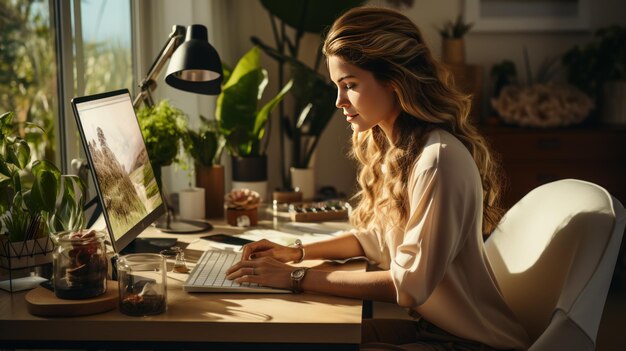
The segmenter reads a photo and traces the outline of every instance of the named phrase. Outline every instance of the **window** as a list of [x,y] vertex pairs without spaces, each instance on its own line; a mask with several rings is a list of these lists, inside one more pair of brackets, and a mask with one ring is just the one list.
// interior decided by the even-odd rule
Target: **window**
[[[50,14],[48,1],[6,0],[0,2],[0,113],[14,111],[20,133],[29,143],[34,157],[44,157],[57,162],[55,148],[55,123],[57,115],[58,100],[56,92],[56,80],[57,68],[55,62],[54,37],[50,24]],[[42,127],[45,132],[38,128],[26,127],[25,122],[32,122]]]
[[[86,95],[124,88],[133,89],[132,22],[131,0],[1,0],[0,5],[0,113],[14,111],[19,122],[18,127],[33,149],[33,157],[45,157],[54,162],[67,173],[70,159],[79,157],[82,147],[76,131],[74,119],[69,104],[71,97]],[[25,122],[32,122],[42,127],[45,132],[38,128],[26,127]]]
[[74,40],[76,44],[75,68],[77,85],[76,89],[77,95],[87,95],[125,88],[131,89],[133,85],[131,14],[131,7],[130,0],[83,0],[74,2],[80,9],[74,8],[73,12],[80,12],[80,16],[74,15]]

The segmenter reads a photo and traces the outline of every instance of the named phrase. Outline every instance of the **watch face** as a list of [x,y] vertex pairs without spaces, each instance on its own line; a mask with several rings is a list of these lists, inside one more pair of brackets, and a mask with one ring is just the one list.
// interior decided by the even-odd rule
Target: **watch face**
[[300,279],[304,276],[305,272],[305,270],[303,267],[292,272],[291,275],[293,279]]

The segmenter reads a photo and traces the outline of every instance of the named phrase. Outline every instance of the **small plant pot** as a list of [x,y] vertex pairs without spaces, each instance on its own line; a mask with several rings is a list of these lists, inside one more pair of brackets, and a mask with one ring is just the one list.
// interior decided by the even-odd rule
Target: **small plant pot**
[[256,226],[258,223],[258,208],[250,209],[235,209],[227,208],[226,213],[227,223],[232,226],[243,227],[252,226]]

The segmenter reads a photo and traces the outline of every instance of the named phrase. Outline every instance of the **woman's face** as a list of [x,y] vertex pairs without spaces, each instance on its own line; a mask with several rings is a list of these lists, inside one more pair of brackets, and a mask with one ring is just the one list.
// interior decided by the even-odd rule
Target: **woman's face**
[[338,56],[330,56],[328,62],[331,80],[335,83],[338,89],[336,104],[337,108],[342,109],[347,121],[355,132],[367,131],[378,124],[389,138],[393,129],[393,123],[401,111],[395,93],[390,86],[380,83],[372,73],[347,62]]

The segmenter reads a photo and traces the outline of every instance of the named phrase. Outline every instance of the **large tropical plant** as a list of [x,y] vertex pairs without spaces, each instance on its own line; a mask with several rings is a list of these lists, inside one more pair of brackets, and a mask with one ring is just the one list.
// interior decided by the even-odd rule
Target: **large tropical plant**
[[81,229],[84,223],[83,209],[84,203],[85,186],[77,176],[69,175],[62,175],[58,168],[52,163],[46,160],[31,160],[31,150],[27,142],[16,134],[12,111],[0,115],[0,232],[8,235],[9,241],[22,241],[42,237],[52,232]]
[[[292,113],[287,113],[283,104],[279,107],[281,139],[280,146],[283,188],[289,188],[291,183],[288,171],[290,167],[307,168],[322,133],[336,110],[334,106],[335,90],[334,86],[318,72],[322,60],[321,47],[317,50],[314,66],[310,67],[298,59],[301,41],[307,32],[321,37],[321,33],[328,28],[337,17],[348,9],[363,4],[365,0],[318,0],[314,1],[268,0],[260,0],[265,9],[269,12],[275,41],[275,47],[266,44],[257,37],[251,37],[252,42],[262,48],[266,54],[275,59],[279,65],[279,85],[287,78],[287,72],[293,81],[292,97],[294,102]],[[291,161],[287,164],[285,152],[285,141],[289,141]],[[287,28],[291,29],[291,36]]]
[[259,48],[255,46],[242,57],[231,73],[226,67],[222,91],[217,99],[216,112],[216,118],[220,131],[226,139],[226,146],[232,156],[247,157],[265,155],[267,144],[262,143],[269,115],[276,106],[291,88],[293,82],[289,82],[283,86],[277,95],[259,109],[258,106],[268,82],[268,72],[260,66]]

